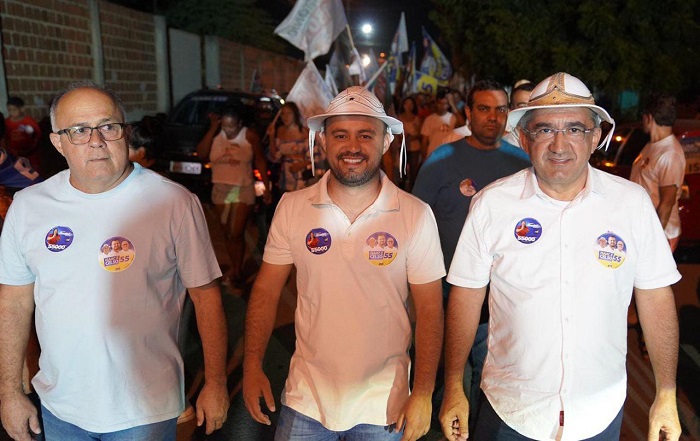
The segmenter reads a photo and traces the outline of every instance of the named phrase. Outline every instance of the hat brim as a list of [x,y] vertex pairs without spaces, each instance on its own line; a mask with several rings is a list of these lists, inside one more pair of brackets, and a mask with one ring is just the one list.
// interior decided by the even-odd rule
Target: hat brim
[[318,132],[322,131],[325,120],[332,117],[341,116],[365,116],[378,119],[385,123],[391,131],[392,134],[398,134],[403,133],[403,124],[398,119],[388,116],[369,115],[365,113],[353,112],[349,112],[345,113],[326,113],[307,118],[307,124],[310,130]]
[[547,105],[523,107],[509,111],[507,122],[508,131],[514,131],[522,117],[529,111],[535,110],[550,109],[573,108],[579,108],[584,107],[590,109],[600,116],[602,120],[612,124],[614,124],[613,118],[609,115],[607,111],[601,107],[594,105],[593,104],[581,104],[565,104]]

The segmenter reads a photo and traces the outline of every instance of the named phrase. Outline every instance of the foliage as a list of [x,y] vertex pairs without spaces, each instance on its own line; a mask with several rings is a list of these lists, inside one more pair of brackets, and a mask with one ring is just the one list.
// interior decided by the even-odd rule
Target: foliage
[[700,69],[700,0],[613,0],[606,2],[590,0],[494,0],[487,2],[476,0],[432,0],[434,8],[429,17],[440,28],[444,42],[451,50],[453,67],[469,79],[473,74],[476,78],[490,77],[508,84],[525,77],[537,81],[557,71],[566,71],[582,79],[600,97],[614,109],[617,104],[615,97],[623,90],[633,90],[644,96],[649,90],[664,90],[681,95],[696,96],[700,91],[699,73]]
[[165,15],[169,25],[189,32],[204,35],[213,35],[265,49],[282,53],[286,48],[280,38],[274,35],[274,29],[277,23],[266,10],[256,6],[256,0],[169,0],[165,9]]

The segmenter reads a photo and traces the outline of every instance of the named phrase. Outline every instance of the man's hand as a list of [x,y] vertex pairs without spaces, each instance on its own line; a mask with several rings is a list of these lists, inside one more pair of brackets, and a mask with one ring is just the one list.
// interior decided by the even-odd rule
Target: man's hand
[[263,397],[266,405],[269,410],[273,412],[276,410],[275,403],[270,384],[268,379],[262,370],[258,368],[244,369],[243,384],[243,396],[246,408],[255,421],[263,424],[270,425],[271,421],[267,415],[263,413],[260,404],[260,398]]
[[648,441],[677,441],[681,433],[681,427],[678,414],[675,394],[675,390],[671,391],[659,391],[650,409]]
[[430,426],[432,406],[431,398],[431,394],[424,394],[412,393],[409,397],[402,410],[397,421],[397,430],[403,429],[403,435],[400,441],[413,441],[418,439],[428,433]]
[[0,412],[2,419],[2,424],[9,436],[16,441],[30,441],[33,439],[32,434],[37,434],[41,433],[37,409],[23,393],[18,393],[10,397],[4,397],[0,404]]
[[443,433],[447,439],[453,441],[462,440],[466,441],[469,437],[468,421],[469,415],[469,404],[464,392],[460,386],[459,390],[450,391],[446,388],[439,416],[440,421]]
[[220,429],[227,418],[227,414],[229,406],[228,392],[225,383],[213,383],[205,380],[205,384],[197,399],[196,405],[197,423],[197,427],[202,426],[206,420],[206,435],[210,434],[214,431]]

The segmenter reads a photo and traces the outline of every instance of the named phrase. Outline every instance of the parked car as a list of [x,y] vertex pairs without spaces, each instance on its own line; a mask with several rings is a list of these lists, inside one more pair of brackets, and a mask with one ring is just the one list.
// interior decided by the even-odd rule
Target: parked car
[[268,125],[274,118],[283,103],[280,97],[274,94],[256,94],[239,91],[217,90],[198,90],[187,95],[175,106],[166,119],[162,137],[159,141],[158,156],[155,168],[185,186],[205,201],[210,200],[211,184],[211,167],[208,161],[202,161],[197,155],[196,146],[210,127],[209,113],[220,113],[224,107],[235,106],[242,110],[244,124],[251,129],[256,130],[262,138]]
[[[679,204],[682,230],[681,241],[681,246],[700,246],[700,119],[678,119],[674,125],[673,132],[682,145],[686,158],[686,170],[685,179]],[[649,140],[649,136],[645,134],[640,123],[622,124],[615,130],[610,146],[607,151],[597,150],[591,158],[591,164],[600,169],[625,178],[629,178],[633,162]]]

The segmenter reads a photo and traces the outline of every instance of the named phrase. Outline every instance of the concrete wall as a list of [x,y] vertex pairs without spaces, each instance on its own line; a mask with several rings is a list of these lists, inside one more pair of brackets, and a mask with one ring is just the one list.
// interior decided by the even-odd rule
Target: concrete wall
[[284,92],[290,89],[304,66],[303,61],[214,37],[206,37],[206,46],[199,43],[202,37],[190,34],[190,45],[200,51],[205,46],[205,56],[197,55],[196,59],[174,46],[162,17],[136,11],[101,0],[0,0],[1,51],[0,56],[0,111],[6,112],[7,96],[18,95],[25,100],[29,114],[38,119],[46,115],[50,101],[54,95],[72,81],[90,79],[108,84],[123,98],[131,120],[138,120],[142,115],[168,111],[184,94],[204,86],[248,90],[254,70],[260,71],[263,88]]

